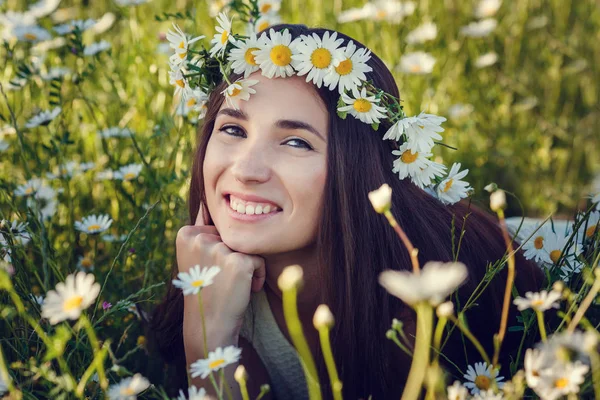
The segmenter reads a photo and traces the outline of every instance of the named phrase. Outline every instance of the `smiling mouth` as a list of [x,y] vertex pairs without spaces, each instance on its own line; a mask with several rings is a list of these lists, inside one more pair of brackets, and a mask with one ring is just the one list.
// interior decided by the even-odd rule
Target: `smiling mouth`
[[245,215],[250,216],[257,215],[255,216],[264,215],[272,215],[282,211],[281,208],[272,204],[256,202],[246,202],[242,200],[235,198],[231,199],[231,195],[224,195],[227,205],[230,209],[232,211],[240,215]]

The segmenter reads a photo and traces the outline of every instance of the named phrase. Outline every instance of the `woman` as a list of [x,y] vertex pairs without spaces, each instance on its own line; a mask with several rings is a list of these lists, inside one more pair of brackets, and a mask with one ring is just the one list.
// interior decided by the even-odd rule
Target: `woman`
[[[399,398],[411,361],[385,335],[394,317],[402,320],[409,339],[414,340],[415,316],[410,308],[387,293],[378,283],[378,275],[385,269],[411,269],[408,252],[386,221],[374,212],[366,194],[387,182],[393,189],[392,212],[418,251],[420,263],[453,260],[451,229],[453,217],[458,238],[463,219],[468,215],[458,259],[469,267],[469,280],[457,291],[461,306],[485,275],[487,265],[501,258],[506,250],[496,219],[464,201],[447,206],[406,179],[401,180],[392,172],[394,141],[381,140],[390,125],[383,121],[378,130],[349,116],[343,120],[336,115],[338,92],[320,88],[297,76],[267,79],[258,71],[248,77],[258,81],[251,99],[230,104],[224,100],[225,81],[211,93],[194,160],[189,198],[190,223],[179,231],[177,239],[177,262],[172,274],[189,269],[193,265],[219,265],[222,269],[212,285],[202,290],[207,322],[208,350],[232,344],[242,347],[242,360],[252,379],[251,389],[256,395],[260,383],[270,383],[276,394],[287,383],[285,376],[299,370],[284,364],[279,371],[271,362],[274,350],[263,340],[258,352],[248,328],[257,328],[248,318],[260,310],[267,317],[253,321],[260,324],[272,317],[289,343],[277,280],[285,265],[300,264],[304,271],[304,288],[299,292],[298,307],[305,335],[317,363],[325,399],[331,393],[312,318],[317,305],[328,304],[337,320],[330,336],[345,398]],[[165,299],[155,310],[150,327],[159,350],[167,362],[175,364],[181,379],[175,386],[186,388],[186,366],[204,355],[199,309],[193,296],[183,297],[180,289],[170,286]],[[506,273],[504,269],[490,284],[476,306],[465,313],[471,329],[491,355],[493,351],[492,337],[498,330]],[[467,364],[482,360],[456,328],[442,352],[464,372]],[[519,293],[540,288],[542,277],[536,266],[517,254],[516,287]],[[390,71],[379,58],[372,54],[368,76],[375,86],[398,98],[398,90]],[[508,332],[503,348],[501,373],[506,373],[521,335]],[[297,25],[277,25],[274,30],[287,28],[294,38],[315,33],[321,36],[326,30]],[[453,378],[461,378],[458,369],[440,358]],[[305,395],[297,388],[289,388],[285,398],[300,398]],[[235,366],[225,369],[231,383]],[[511,310],[509,325],[515,325],[515,310]],[[351,38],[339,33],[346,44]]]

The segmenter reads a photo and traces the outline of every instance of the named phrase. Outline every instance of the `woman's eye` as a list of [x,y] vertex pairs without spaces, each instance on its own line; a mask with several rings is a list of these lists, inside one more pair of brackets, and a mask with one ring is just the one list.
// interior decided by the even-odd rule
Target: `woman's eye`
[[[237,136],[235,137],[243,136],[243,131],[237,127],[235,126],[225,126],[219,129],[220,132],[224,132],[229,135],[232,136]],[[227,131],[231,129],[234,132],[242,132],[242,134],[229,133],[231,132]]]
[[[229,136],[240,137],[246,136],[242,129],[236,126],[225,126],[221,128],[220,127],[219,132],[223,132]],[[283,143],[291,143],[293,142],[297,144],[291,144],[291,147],[298,148],[303,148],[309,150],[313,150],[313,148],[305,141],[301,139],[297,138],[292,138]]]
[[307,149],[308,150],[312,150],[312,148],[306,141],[296,138],[294,138],[289,140],[285,143],[295,142],[300,144],[298,145],[292,145],[292,147],[303,148]]

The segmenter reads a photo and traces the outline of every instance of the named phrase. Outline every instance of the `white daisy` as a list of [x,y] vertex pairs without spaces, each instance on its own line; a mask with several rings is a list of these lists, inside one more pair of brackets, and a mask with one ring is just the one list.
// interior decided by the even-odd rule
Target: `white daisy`
[[45,126],[49,124],[52,120],[56,118],[61,111],[61,107],[56,107],[52,110],[48,111],[43,111],[31,118],[29,120],[25,125],[26,128],[33,128],[39,126]]
[[447,387],[447,396],[448,400],[466,400],[468,394],[468,390],[458,381],[454,381],[453,385]]
[[65,282],[61,282],[56,285],[55,290],[50,290],[47,294],[42,307],[42,318],[48,318],[50,323],[54,325],[67,319],[78,319],[82,311],[91,305],[99,294],[100,288],[100,284],[94,282],[94,275],[81,272],[67,276]]
[[133,133],[130,129],[126,128],[115,127],[111,127],[97,132],[104,138],[122,137],[122,138],[131,136]]
[[187,98],[187,94],[190,90],[189,84],[187,80],[183,75],[181,68],[176,70],[169,70],[169,83],[175,86],[174,98],[180,94],[183,98]]
[[18,40],[23,41],[31,42],[35,43],[51,39],[50,33],[45,29],[39,26],[35,25],[18,25],[13,28],[13,35],[17,37]]
[[169,30],[166,35],[167,39],[169,42],[171,48],[175,50],[175,54],[170,58],[170,61],[175,64],[180,64],[186,59],[189,48],[189,46],[199,40],[203,39],[205,36],[200,36],[190,39],[188,39],[187,35],[183,32],[179,26],[173,23],[175,31]]
[[76,267],[79,271],[89,272],[94,270],[94,264],[92,259],[87,255],[83,256],[79,256]]
[[409,53],[404,54],[401,58],[399,67],[402,72],[410,74],[427,74],[431,73],[436,62],[436,60],[431,54],[420,51]]
[[554,400],[572,393],[579,393],[580,385],[585,381],[585,376],[590,368],[586,365],[578,361],[574,363],[555,363],[552,368],[546,369],[540,377],[537,387],[533,390],[545,400]]
[[92,19],[87,19],[85,20],[73,20],[66,24],[62,24],[54,27],[54,30],[60,35],[62,35],[73,32],[77,29],[82,32],[88,29],[94,25],[96,21]]
[[492,18],[488,18],[477,22],[473,22],[461,28],[460,31],[462,34],[468,37],[483,37],[487,36],[494,31],[497,26],[497,20]]
[[543,290],[540,292],[525,292],[525,298],[521,297],[515,298],[513,302],[517,306],[520,311],[530,308],[536,311],[545,311],[551,308],[558,308],[559,306],[558,302],[562,296],[560,292],[553,290],[549,292]]
[[475,9],[474,13],[476,18],[480,19],[484,18],[488,18],[494,16],[500,7],[502,0],[481,0]]
[[214,351],[210,352],[207,359],[200,359],[190,365],[190,372],[192,379],[200,375],[203,380],[212,373],[221,369],[230,364],[238,362],[241,354],[241,349],[234,346],[228,346],[224,348],[219,347]]
[[40,18],[46,16],[55,11],[59,4],[61,0],[39,0],[39,1],[29,6],[27,13],[35,17],[36,18]]
[[542,373],[545,369],[552,368],[554,361],[555,361],[548,352],[543,349],[534,349],[530,348],[526,350],[524,358],[524,367],[527,385],[534,390],[537,387]]
[[121,6],[135,6],[147,3],[151,0],[115,0],[116,3]]
[[525,239],[530,236],[533,231],[535,232],[529,240],[523,244],[524,256],[528,259],[533,259],[537,262],[544,262],[551,263],[550,255],[545,246],[546,238],[553,233],[549,224],[544,225],[536,231],[534,230],[539,227],[539,223],[537,223],[531,228],[523,230],[525,231],[518,235],[521,236]]
[[30,233],[26,230],[28,223],[19,222],[15,220],[11,222],[7,220],[2,220],[0,223],[0,230],[4,229],[6,233],[0,233],[0,244],[6,246],[7,242],[7,236],[11,236],[13,241],[20,245],[25,246],[30,242],[31,238]]
[[111,180],[114,178],[115,172],[115,171],[109,169],[105,169],[107,170],[100,171],[95,174],[95,180],[98,181],[107,180]]
[[276,25],[281,23],[282,21],[281,17],[277,14],[264,14],[262,15],[252,23],[247,24],[247,33],[253,32],[256,34],[265,31],[272,26]]
[[491,389],[487,389],[489,390],[481,391],[474,396],[473,395],[472,400],[501,400],[505,399],[503,393],[496,393]]
[[16,197],[29,196],[35,194],[43,185],[42,179],[37,178],[33,178],[22,185],[20,185],[15,189],[14,194]]
[[27,200],[26,204],[29,207],[38,209],[43,219],[47,219],[54,215],[58,203],[56,198],[58,193],[53,189],[47,186],[38,178],[33,178],[15,189],[14,195],[18,197],[26,196]]
[[344,112],[348,112],[353,116],[363,122],[368,124],[379,123],[381,118],[386,118],[386,109],[378,105],[380,99],[377,99],[374,95],[370,97],[367,93],[366,88],[363,87],[361,91],[359,91],[355,86],[352,91],[353,97],[348,96],[346,93],[342,93],[341,97],[346,106],[339,107],[337,111]]
[[70,69],[66,67],[54,67],[49,70],[47,74],[42,74],[41,77],[43,80],[48,81],[55,79],[61,78],[71,73]]
[[[570,236],[572,235],[568,231],[565,235],[558,233],[549,233],[544,243],[545,250],[547,251],[550,259],[555,265],[559,260],[563,254],[563,250],[567,244]],[[582,247],[577,245],[573,246],[573,242],[572,241],[570,247],[566,249],[566,252],[565,256],[568,261],[574,260],[575,256],[581,253]]]
[[383,184],[379,189],[372,191],[368,193],[368,197],[372,205],[376,212],[382,213],[387,210],[391,207],[391,201],[392,191],[391,187],[387,184]]
[[426,301],[435,306],[439,304],[458,287],[460,286],[467,277],[467,270],[465,265],[459,262],[455,263],[427,262],[423,267],[418,275],[408,271],[386,270],[379,275],[379,282],[388,292],[411,306],[421,301]]
[[114,242],[122,242],[126,240],[127,236],[127,234],[121,234],[120,236],[116,236],[112,234],[106,234],[101,236],[104,241],[111,243]]
[[258,3],[257,3],[260,14],[273,14],[279,12],[281,4],[281,0],[258,0]]
[[454,163],[448,175],[437,187],[437,198],[445,204],[453,204],[459,201],[459,200],[468,196],[468,192],[472,189],[467,182],[460,180],[466,176],[469,170],[467,169],[459,172],[461,165],[460,163]]
[[[39,295],[36,295],[32,293],[31,292],[30,297],[39,307],[43,306],[44,301],[44,297]],[[1,389],[0,392],[1,394]]]
[[479,69],[487,67],[492,65],[496,63],[498,59],[498,57],[497,53],[493,52],[489,52],[485,54],[478,57],[475,61],[474,65]]
[[431,160],[427,158],[431,156],[431,153],[420,153],[409,149],[409,143],[403,143],[398,150],[392,150],[392,154],[399,156],[393,163],[393,172],[399,174],[399,179],[404,179],[408,177],[412,178],[420,174],[431,164]]
[[583,268],[583,263],[575,258],[574,256],[571,256],[566,259],[564,264],[561,267],[559,273],[560,279],[566,283],[568,283],[573,275],[580,273]]
[[437,33],[438,33],[436,24],[429,22],[425,22],[416,28],[407,35],[406,40],[407,44],[420,44],[429,41],[433,40],[437,37]]
[[250,74],[261,69],[256,61],[254,52],[260,50],[261,46],[264,46],[264,36],[258,39],[255,33],[251,32],[248,39],[244,40],[239,40],[235,42],[235,47],[230,50],[228,59],[234,72],[237,74],[244,74],[244,78],[248,78]]
[[243,100],[248,101],[251,94],[255,94],[256,90],[251,87],[255,85],[260,81],[257,80],[245,79],[241,79],[241,78],[236,81],[230,85],[223,91],[220,93],[225,96],[227,104],[232,108],[239,109],[235,100]]
[[260,38],[264,44],[260,50],[253,52],[255,56],[255,61],[259,64],[262,74],[270,79],[274,77],[287,77],[295,74],[294,66],[295,62],[292,58],[297,44],[299,40],[292,41],[291,33],[286,29],[282,32],[277,32],[273,29],[269,29],[269,35],[263,33]]
[[198,389],[196,386],[190,386],[188,389],[188,396],[187,398],[181,389],[180,389],[178,398],[175,400],[203,400],[207,399],[207,397],[205,389],[203,388]]
[[217,266],[205,267],[201,269],[199,265],[195,265],[187,272],[181,272],[177,274],[178,279],[174,279],[172,282],[175,287],[182,289],[184,295],[198,294],[202,288],[211,285],[215,276],[222,270]]
[[324,85],[333,91],[337,85],[340,94],[345,93],[346,90],[352,90],[360,86],[362,82],[367,80],[365,73],[373,71],[367,63],[371,57],[371,52],[366,48],[358,48],[351,39],[345,47],[341,49],[340,60],[339,64],[330,70],[323,78]]
[[123,378],[118,384],[114,384],[110,386],[107,393],[109,400],[135,400],[138,394],[144,391],[150,386],[150,382],[140,374],[136,373],[133,377]]
[[352,22],[369,18],[370,16],[375,14],[377,10],[374,4],[370,2],[366,2],[363,7],[355,8],[351,8],[343,11],[338,14],[337,19],[338,23],[343,23]]
[[588,219],[582,223],[578,230],[576,237],[577,243],[583,243],[586,241],[592,240],[595,236],[600,230],[600,211],[592,211],[589,215]]
[[330,35],[329,31],[325,31],[322,38],[314,32],[311,36],[302,35],[296,47],[296,54],[292,54],[292,59],[298,63],[294,66],[299,77],[307,74],[306,82],[312,82],[320,88],[322,86],[324,77],[331,69],[339,64],[342,55],[340,47],[344,40],[341,38],[337,40],[337,32],[334,32]]
[[415,4],[412,2],[403,2],[387,0],[385,1],[376,2],[372,14],[368,16],[368,18],[377,21],[385,20],[391,23],[398,23],[402,21],[404,17],[413,14],[415,9]]
[[446,118],[422,112],[419,115],[402,119],[393,125],[384,136],[383,139],[387,139],[399,141],[404,133],[408,144],[408,149],[415,150],[419,152],[426,153],[430,152],[435,144],[434,140],[441,140],[442,136],[438,133],[444,131],[440,124],[446,120]]
[[113,221],[107,214],[103,214],[101,215],[92,215],[84,217],[82,221],[76,221],[74,225],[76,229],[82,232],[89,234],[96,234],[101,233],[107,230],[111,225]]
[[466,117],[473,112],[474,108],[471,104],[458,103],[451,105],[448,109],[448,115],[451,119],[455,120],[459,120]]
[[10,143],[7,141],[3,139],[0,139],[0,152],[6,151],[10,146]]
[[101,40],[103,41],[92,43],[91,45],[85,46],[83,54],[86,56],[91,56],[103,51],[107,50],[111,48],[111,44],[105,40]]
[[144,165],[135,163],[132,163],[121,167],[116,171],[115,171],[113,175],[113,179],[117,180],[130,181],[138,177]]
[[[447,169],[445,165],[436,162],[432,160],[428,160],[427,166],[419,171],[414,173],[411,177],[411,181],[420,188],[425,190],[435,181],[436,177],[441,177],[445,174]],[[435,191],[430,192],[433,196],[437,197]]]
[[470,365],[468,366],[467,373],[462,376],[469,381],[463,384],[470,390],[473,395],[478,393],[481,391],[486,391],[492,387],[492,381],[496,382],[498,388],[502,388],[505,382],[500,382],[505,378],[501,376],[497,376],[498,371],[493,369],[491,365],[488,365],[486,362],[474,363],[474,367]]
[[226,14],[222,12],[217,18],[218,23],[219,25],[215,28],[217,32],[211,41],[212,46],[210,50],[210,55],[213,57],[219,53],[224,54],[226,46],[228,42],[235,43],[235,39],[231,31],[232,20],[229,20]]
[[191,90],[187,100],[182,99],[176,111],[176,115],[180,115],[187,116],[191,110],[192,111],[198,112],[203,116],[202,114],[205,113],[207,101],[208,101],[208,95],[199,88],[195,89]]

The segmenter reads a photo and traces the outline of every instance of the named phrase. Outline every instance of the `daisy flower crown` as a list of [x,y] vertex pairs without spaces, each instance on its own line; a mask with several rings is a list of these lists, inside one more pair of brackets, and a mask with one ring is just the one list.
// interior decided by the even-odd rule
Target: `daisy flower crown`
[[[406,117],[399,99],[374,86],[365,74],[373,70],[369,65],[371,50],[357,46],[351,39],[344,44],[344,38],[337,38],[337,32],[325,31],[321,36],[314,33],[293,38],[288,29],[270,29],[257,32],[257,23],[267,17],[261,13],[267,3],[277,3],[272,0],[250,0],[250,6],[237,0],[230,4],[240,15],[240,19],[248,24],[246,36],[232,32],[232,20],[222,11],[217,17],[216,31],[208,48],[204,47],[197,51],[190,47],[205,36],[189,37],[176,25],[166,35],[174,52],[169,59],[170,69],[169,73],[170,83],[175,86],[175,96],[180,98],[184,108],[198,112],[200,118],[204,117],[209,94],[225,80],[227,86],[221,93],[230,107],[237,108],[234,99],[247,100],[257,91],[252,87],[259,82],[248,77],[253,73],[259,71],[268,78],[283,78],[295,75],[306,76],[306,82],[311,82],[320,88],[324,86],[332,91],[337,90],[340,96],[337,105],[337,115],[343,120],[349,115],[378,130],[381,121],[387,120],[389,126],[382,139],[397,141],[396,149],[391,151],[397,157],[393,163],[393,172],[398,174],[399,179],[408,179],[420,188],[435,196],[444,204],[453,204],[470,195],[472,188],[463,179],[469,170],[460,170],[460,163],[454,163],[448,172],[446,166],[431,159],[433,147],[441,141],[442,124],[446,118],[423,112],[415,116]],[[232,73],[239,74],[240,78],[232,82],[229,77]]]

